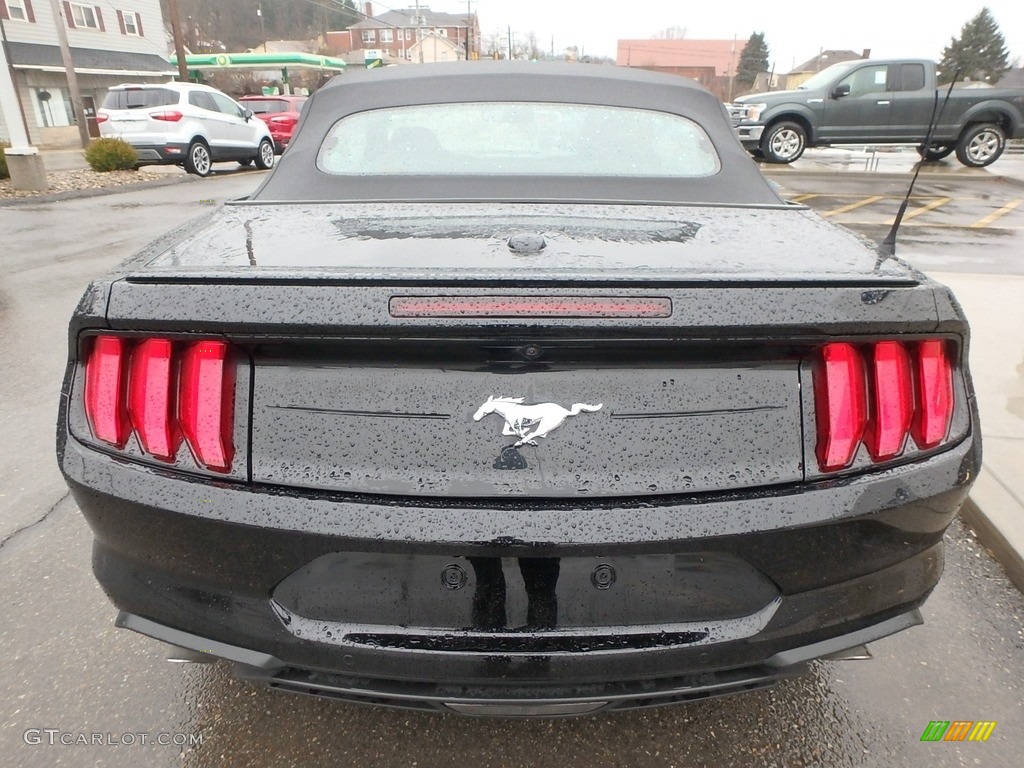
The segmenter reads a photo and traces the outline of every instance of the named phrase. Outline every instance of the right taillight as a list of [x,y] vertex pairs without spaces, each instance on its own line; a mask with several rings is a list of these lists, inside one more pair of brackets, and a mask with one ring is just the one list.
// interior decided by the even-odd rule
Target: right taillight
[[182,112],[175,110],[164,110],[166,111],[150,112],[149,117],[155,120],[169,122],[178,122],[184,117]]
[[133,431],[143,453],[165,462],[175,463],[183,437],[198,464],[218,472],[230,472],[233,457],[234,401],[234,376],[228,346],[225,342],[213,340],[179,342],[164,338],[131,339],[113,335],[99,335],[90,340],[86,351],[84,404],[91,431],[96,438],[122,450]]
[[953,371],[947,341],[927,340],[919,342],[882,341],[870,344],[830,343],[821,348],[814,372],[814,382],[817,435],[816,451],[819,468],[828,473],[850,467],[862,443],[875,463],[900,457],[906,450],[908,437],[912,436],[917,448],[924,450],[939,446],[948,436],[954,410]]

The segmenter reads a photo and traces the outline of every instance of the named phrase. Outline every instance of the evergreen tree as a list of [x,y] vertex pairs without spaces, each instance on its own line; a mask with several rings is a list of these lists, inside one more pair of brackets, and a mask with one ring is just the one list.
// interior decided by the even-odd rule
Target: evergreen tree
[[769,49],[764,39],[764,32],[752,33],[742,51],[738,64],[735,81],[737,86],[740,91],[751,89],[756,81],[757,75],[768,70]]
[[995,84],[1009,70],[1008,53],[1004,37],[988,8],[983,8],[976,16],[962,27],[960,39],[952,38],[950,45],[945,48],[939,67],[940,82],[948,83],[955,77],[960,80],[968,79]]

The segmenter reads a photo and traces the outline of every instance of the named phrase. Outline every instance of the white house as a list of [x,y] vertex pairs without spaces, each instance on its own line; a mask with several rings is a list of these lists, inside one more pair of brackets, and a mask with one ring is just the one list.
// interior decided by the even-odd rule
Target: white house
[[[167,61],[167,38],[159,0],[104,0],[101,5],[62,0],[60,22],[66,26],[70,49],[87,118],[94,115],[109,86],[125,82],[160,82],[175,76],[177,72]],[[77,146],[79,136],[58,41],[57,31],[49,0],[0,0],[0,39],[4,40],[23,114],[0,114],[0,140],[8,139],[7,121],[25,119],[31,144],[42,146]]]

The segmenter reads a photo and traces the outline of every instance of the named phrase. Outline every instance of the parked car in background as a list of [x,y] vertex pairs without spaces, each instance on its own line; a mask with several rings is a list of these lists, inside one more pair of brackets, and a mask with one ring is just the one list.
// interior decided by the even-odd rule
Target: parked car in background
[[[863,59],[832,64],[793,90],[746,95],[729,106],[737,137],[748,151],[772,163],[790,163],[798,159],[807,147],[850,144],[916,144],[924,160],[940,160],[955,152],[959,162],[971,167],[984,167],[996,161],[1005,149],[1007,139],[1024,138],[1024,88],[955,88],[945,104],[946,87],[938,84],[934,62],[926,60],[889,60]],[[928,148],[923,146],[935,113],[939,115]]]
[[275,159],[274,142],[268,127],[262,120],[254,119],[253,112],[216,89],[200,84],[169,82],[161,84],[121,84],[109,90],[97,115],[101,136],[121,139],[131,144],[139,154],[139,165],[164,164],[181,165],[186,171],[202,176],[210,175],[214,162],[236,161],[244,164],[254,162],[259,169],[272,168]]
[[90,286],[72,318],[57,437],[58,464],[95,536],[93,571],[120,612],[117,624],[176,646],[176,658],[231,661],[241,675],[283,690],[360,702],[475,715],[561,716],[659,705],[757,689],[804,671],[811,659],[864,653],[861,645],[914,626],[943,569],[943,538],[981,465],[976,407],[967,364],[968,322],[947,288],[775,192],[734,138],[720,101],[688,79],[625,68],[505,61],[349,72],[312,95],[292,147],[254,193],[174,233]]
[[268,125],[274,141],[275,150],[278,154],[282,153],[289,143],[300,116],[301,109],[308,97],[304,96],[285,95],[277,96],[262,96],[252,95],[241,97],[240,102]]

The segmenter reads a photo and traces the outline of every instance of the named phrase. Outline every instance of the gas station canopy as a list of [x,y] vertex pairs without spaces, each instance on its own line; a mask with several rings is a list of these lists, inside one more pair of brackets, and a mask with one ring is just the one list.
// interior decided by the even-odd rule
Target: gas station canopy
[[[191,54],[185,57],[188,70],[212,70],[228,68],[239,68],[262,69],[298,67],[312,68],[330,71],[344,71],[347,65],[342,59],[300,52],[288,53],[275,53],[254,52],[244,53]],[[169,59],[172,65],[177,66],[177,56],[173,55]]]

